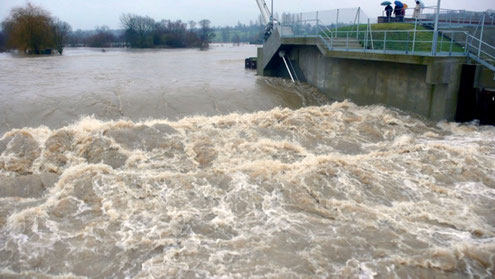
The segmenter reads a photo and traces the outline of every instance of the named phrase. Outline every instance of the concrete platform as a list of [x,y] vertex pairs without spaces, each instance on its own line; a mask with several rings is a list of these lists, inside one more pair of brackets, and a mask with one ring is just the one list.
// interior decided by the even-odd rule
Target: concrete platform
[[314,85],[331,99],[340,100],[349,99],[360,105],[382,104],[421,115],[431,120],[455,121],[458,99],[459,85],[461,78],[462,66],[466,60],[465,56],[451,56],[445,55],[434,56],[417,53],[407,55],[398,53],[389,52],[385,53],[365,51],[357,48],[348,50],[343,47],[329,50],[319,37],[297,37],[283,38],[272,36],[272,42],[258,51],[258,61],[264,61],[264,67],[258,67],[258,74],[269,76],[289,77],[281,58],[276,54],[283,49],[292,62],[300,79]]

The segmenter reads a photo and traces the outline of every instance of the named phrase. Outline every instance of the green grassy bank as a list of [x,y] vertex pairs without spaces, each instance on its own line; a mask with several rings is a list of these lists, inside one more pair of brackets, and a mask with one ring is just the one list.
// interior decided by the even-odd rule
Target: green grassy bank
[[[371,25],[372,35],[370,36],[366,31],[368,26],[365,24],[357,25],[338,28],[338,33],[336,29],[331,30],[333,36],[340,38],[345,38],[348,36],[351,38],[358,38],[361,45],[365,46],[369,49],[404,51],[412,51],[414,46],[414,52],[431,52],[432,48],[433,32],[425,27],[418,25],[416,34],[414,31],[414,24],[406,23],[380,23]],[[437,48],[437,52],[464,52],[463,46],[455,42],[464,42],[464,40],[459,33],[444,33],[443,35],[439,35]],[[451,47],[451,39],[454,40]],[[383,42],[386,36],[386,43]],[[325,32],[328,34],[331,32]]]

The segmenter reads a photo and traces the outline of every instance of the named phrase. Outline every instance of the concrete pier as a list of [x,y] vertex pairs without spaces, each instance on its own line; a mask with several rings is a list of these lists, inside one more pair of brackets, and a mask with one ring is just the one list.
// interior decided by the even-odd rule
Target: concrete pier
[[[298,37],[282,38],[272,35],[263,48],[258,49],[258,74],[266,76],[288,77],[288,73],[281,58],[276,54],[282,49],[291,61],[300,80],[308,82],[319,89],[331,99],[340,101],[347,98],[360,105],[381,104],[421,115],[431,120],[437,121],[441,120],[454,121],[458,110],[458,101],[463,65],[466,61],[466,56],[453,56],[449,57],[393,54],[370,53],[353,49],[353,51],[331,51],[326,48],[318,37]],[[479,75],[485,77],[482,82],[491,83],[482,71]]]

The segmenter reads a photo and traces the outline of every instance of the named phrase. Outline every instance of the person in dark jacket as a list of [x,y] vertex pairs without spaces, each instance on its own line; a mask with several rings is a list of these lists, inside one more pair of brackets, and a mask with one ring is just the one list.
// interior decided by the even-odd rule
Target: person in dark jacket
[[390,22],[391,20],[391,16],[393,9],[391,5],[387,5],[385,8],[386,14],[387,19],[386,22]]
[[398,5],[395,5],[394,10],[394,14],[397,22],[400,22],[402,17],[402,13],[403,7]]

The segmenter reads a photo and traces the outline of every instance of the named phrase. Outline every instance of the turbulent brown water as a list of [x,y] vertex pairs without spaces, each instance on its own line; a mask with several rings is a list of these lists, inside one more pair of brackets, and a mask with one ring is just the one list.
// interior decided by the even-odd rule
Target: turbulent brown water
[[[273,108],[265,111],[182,117],[176,119],[120,120],[100,120],[95,117],[85,117],[67,126],[12,129],[0,139],[0,250],[0,278],[74,278],[78,277],[157,278],[456,278],[494,278],[495,271],[495,128],[451,123],[430,123],[413,116],[379,106],[359,107],[349,101],[298,108]],[[309,85],[293,86],[282,81],[256,78],[259,82],[295,98],[307,105],[324,102]]]

